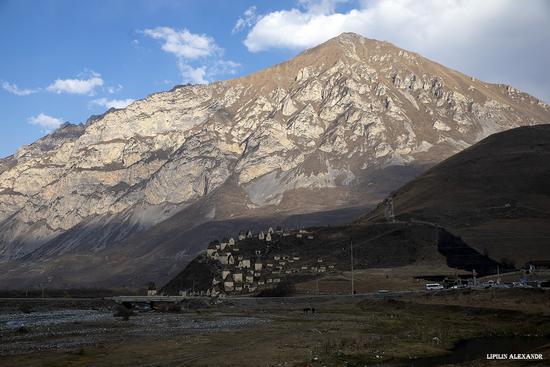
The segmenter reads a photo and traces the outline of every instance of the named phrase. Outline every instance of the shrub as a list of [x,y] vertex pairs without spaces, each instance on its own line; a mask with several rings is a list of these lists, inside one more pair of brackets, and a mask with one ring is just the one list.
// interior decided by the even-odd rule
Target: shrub
[[295,293],[295,289],[294,284],[293,284],[289,282],[285,281],[280,283],[274,288],[266,289],[261,291],[257,296],[260,297],[286,297],[291,296]]
[[131,316],[135,316],[135,314],[132,310],[128,308],[123,305],[117,305],[117,307],[114,314],[114,317],[121,317],[124,321],[128,321],[130,317]]

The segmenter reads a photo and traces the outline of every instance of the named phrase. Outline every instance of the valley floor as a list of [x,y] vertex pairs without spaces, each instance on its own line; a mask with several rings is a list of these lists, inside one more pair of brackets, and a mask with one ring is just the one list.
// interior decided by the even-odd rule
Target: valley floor
[[[198,302],[180,313],[143,312],[130,317],[129,322],[113,317],[110,303],[99,301],[71,301],[65,306],[60,302],[50,305],[43,301],[0,300],[0,366],[163,366],[360,366],[369,365],[392,366],[412,366],[411,358],[420,358],[414,366],[440,366],[443,361],[429,356],[445,355],[459,342],[465,340],[484,341],[473,350],[464,352],[448,354],[448,361],[457,366],[546,366],[550,359],[550,292],[533,289],[496,289],[492,290],[459,290],[436,293],[420,293],[401,295],[395,293],[350,297],[306,297],[283,299],[226,299],[220,303],[207,305]],[[485,353],[503,353],[502,347],[515,344],[521,350],[508,350],[509,353],[542,353],[545,360],[533,363],[518,361],[486,361]],[[467,353],[475,357],[473,361],[460,361]],[[304,308],[313,308],[317,312],[304,314]]]

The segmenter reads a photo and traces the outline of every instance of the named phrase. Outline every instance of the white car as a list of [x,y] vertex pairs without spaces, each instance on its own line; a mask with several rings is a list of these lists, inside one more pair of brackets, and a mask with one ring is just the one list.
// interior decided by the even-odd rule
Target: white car
[[443,290],[444,288],[441,284],[437,283],[430,283],[425,285],[426,290]]

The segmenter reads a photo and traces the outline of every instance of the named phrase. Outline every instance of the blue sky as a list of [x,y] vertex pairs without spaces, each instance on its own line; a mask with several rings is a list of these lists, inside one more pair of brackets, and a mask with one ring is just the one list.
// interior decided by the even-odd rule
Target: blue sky
[[28,144],[42,136],[63,121],[84,122],[90,115],[103,113],[110,106],[123,106],[131,101],[185,82],[209,82],[247,74],[285,60],[305,49],[345,31],[354,31],[367,37],[387,40],[483,80],[508,83],[550,102],[550,77],[546,67],[550,64],[550,2],[534,0],[527,2],[504,0],[445,0],[414,1],[410,0],[310,0],[255,1],[241,0],[194,1],[94,0],[80,1],[58,0],[0,0],[0,157],[12,154],[21,144]]

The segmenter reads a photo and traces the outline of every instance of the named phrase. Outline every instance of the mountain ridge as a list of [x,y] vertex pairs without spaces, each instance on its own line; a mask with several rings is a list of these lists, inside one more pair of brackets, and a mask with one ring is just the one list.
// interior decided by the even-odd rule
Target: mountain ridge
[[[547,104],[511,87],[484,83],[387,43],[365,39],[357,35],[343,34],[288,61],[247,76],[211,84],[177,87],[168,92],[155,93],[126,107],[90,118],[85,125],[67,125],[0,161],[0,264],[9,276],[0,277],[0,287],[28,266],[42,276],[59,260],[73,258],[71,267],[77,269],[80,256],[102,259],[116,257],[119,243],[131,249],[130,238],[138,232],[147,237],[147,231],[178,214],[186,219],[179,232],[185,233],[204,223],[242,218],[265,217],[320,212],[349,207],[369,207],[428,167],[495,132],[519,126],[550,121],[550,109]],[[183,243],[178,252],[195,251],[204,245]],[[161,260],[152,257],[150,266],[156,260],[169,267],[174,255],[166,253]],[[152,254],[158,251],[153,238],[147,248]],[[196,217],[189,211],[198,207]],[[116,274],[117,262],[110,264]],[[125,250],[130,261],[132,250]]]

